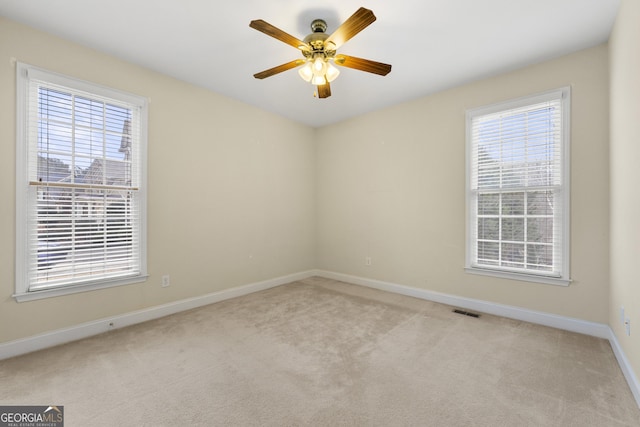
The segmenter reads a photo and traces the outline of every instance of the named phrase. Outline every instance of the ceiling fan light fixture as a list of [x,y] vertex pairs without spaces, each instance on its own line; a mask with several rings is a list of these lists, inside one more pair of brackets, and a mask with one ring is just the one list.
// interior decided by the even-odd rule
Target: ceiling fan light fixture
[[301,40],[260,19],[251,21],[249,26],[254,29],[285,43],[301,51],[304,58],[291,61],[255,74],[254,78],[263,79],[294,68],[299,67],[298,72],[302,79],[317,86],[317,97],[326,98],[331,96],[330,83],[338,77],[340,72],[333,64],[384,76],[391,72],[391,65],[342,54],[338,55],[335,51],[377,19],[371,10],[361,7],[346,20],[331,34],[326,33],[327,27],[326,22],[321,19],[314,20],[311,25],[312,33]]
[[327,72],[326,71],[327,66],[326,61],[323,57],[319,56],[313,60],[313,71],[314,75],[323,75]]
[[326,80],[324,75],[314,75],[311,82],[312,84],[317,86],[324,85],[326,82]]
[[331,82],[337,78],[340,73],[340,71],[336,67],[329,63],[327,63],[327,70],[325,75],[327,82]]
[[339,76],[339,70],[328,62],[327,58],[322,55],[316,55],[313,59],[309,59],[298,71],[301,78],[307,82],[311,82],[314,86],[323,85],[334,80]]
[[311,62],[307,62],[304,66],[299,69],[298,72],[301,78],[307,82],[311,81],[314,75]]

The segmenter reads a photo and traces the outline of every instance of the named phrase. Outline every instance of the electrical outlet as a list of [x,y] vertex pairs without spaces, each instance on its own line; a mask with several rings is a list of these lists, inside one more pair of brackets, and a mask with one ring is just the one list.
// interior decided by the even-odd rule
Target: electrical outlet
[[166,287],[170,286],[170,276],[168,275],[163,275],[162,277],[162,281],[161,285],[162,287]]
[[627,318],[624,323],[625,329],[627,335],[630,336],[630,320],[631,319]]
[[365,257],[365,265],[370,266],[372,265],[372,261],[371,257]]

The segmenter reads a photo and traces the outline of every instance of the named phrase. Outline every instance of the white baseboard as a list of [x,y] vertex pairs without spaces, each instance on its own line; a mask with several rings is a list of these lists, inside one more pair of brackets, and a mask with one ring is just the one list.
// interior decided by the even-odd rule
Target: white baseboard
[[609,329],[610,335],[608,338],[616,358],[625,378],[638,405],[640,408],[640,383],[632,368],[630,363],[622,349],[616,336],[612,329]]
[[112,330],[144,322],[180,312],[274,287],[313,276],[316,271],[306,271],[220,291],[197,297],[190,298],[128,313],[85,323],[74,326],[0,344],[0,360],[28,353],[85,338]]
[[626,380],[637,403],[640,408],[640,384],[614,333],[609,325],[537,311],[452,295],[371,279],[328,271],[317,270],[314,275],[404,295],[480,312],[514,319],[597,337],[609,340],[611,346]]
[[480,312],[552,327],[602,338],[609,338],[609,327],[604,324],[592,322],[536,311],[474,299],[437,292],[376,280],[326,271],[316,271],[317,276],[324,277],[377,289],[436,302]]

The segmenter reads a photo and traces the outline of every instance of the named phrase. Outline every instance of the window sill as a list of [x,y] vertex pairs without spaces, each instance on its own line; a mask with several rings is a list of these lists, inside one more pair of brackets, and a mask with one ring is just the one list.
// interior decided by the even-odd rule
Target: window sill
[[70,285],[70,286],[47,289],[21,293],[17,293],[13,295],[17,302],[23,302],[36,300],[55,297],[89,291],[127,285],[146,281],[148,276],[147,274],[133,277],[122,278],[114,280],[105,281],[83,284]]
[[479,275],[496,277],[521,281],[533,282],[538,283],[561,286],[569,286],[571,282],[571,279],[566,279],[546,276],[520,273],[475,267],[465,267],[465,272],[467,273]]

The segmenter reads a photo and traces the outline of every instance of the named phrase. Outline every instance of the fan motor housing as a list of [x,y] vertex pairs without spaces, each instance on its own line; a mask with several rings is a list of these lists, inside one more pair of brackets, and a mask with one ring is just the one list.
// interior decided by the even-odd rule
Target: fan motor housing
[[327,26],[326,21],[325,21],[321,19],[315,19],[311,24],[311,28],[312,32],[316,33],[319,32],[323,33],[327,31]]

